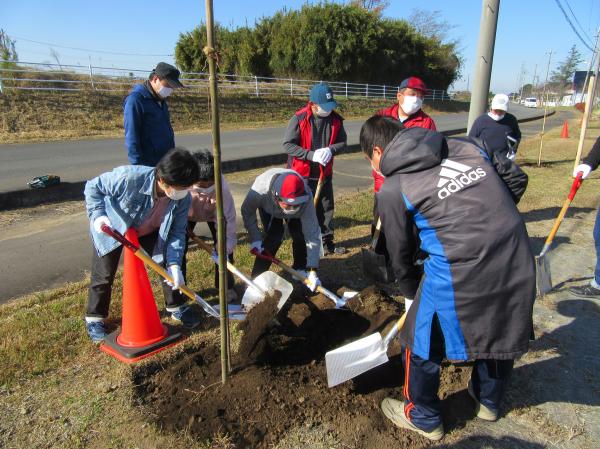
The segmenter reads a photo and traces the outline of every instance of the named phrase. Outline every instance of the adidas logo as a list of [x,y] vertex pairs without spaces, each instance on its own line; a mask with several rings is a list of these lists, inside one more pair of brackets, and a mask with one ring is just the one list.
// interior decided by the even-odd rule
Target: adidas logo
[[441,165],[440,178],[437,185],[437,189],[441,188],[438,192],[438,196],[440,199],[444,199],[461,190],[466,186],[486,176],[486,172],[480,167],[474,169],[470,166],[446,159],[443,159]]

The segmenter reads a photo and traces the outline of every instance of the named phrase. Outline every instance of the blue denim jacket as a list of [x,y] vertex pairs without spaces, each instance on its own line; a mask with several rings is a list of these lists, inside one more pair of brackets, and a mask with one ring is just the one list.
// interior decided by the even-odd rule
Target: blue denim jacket
[[[90,231],[93,243],[99,256],[103,256],[115,249],[120,245],[115,239],[103,233],[97,233],[93,228],[93,223],[96,218],[104,215],[108,217],[113,227],[123,234],[129,227],[138,227],[150,212],[154,203],[152,195],[155,182],[155,168],[145,166],[121,166],[88,181],[84,191],[87,213],[90,220]],[[187,216],[191,198],[189,194],[180,201],[169,201],[164,218],[159,229],[159,236],[151,257],[158,263],[162,263],[166,259],[166,267],[173,264],[181,265],[186,235]]]

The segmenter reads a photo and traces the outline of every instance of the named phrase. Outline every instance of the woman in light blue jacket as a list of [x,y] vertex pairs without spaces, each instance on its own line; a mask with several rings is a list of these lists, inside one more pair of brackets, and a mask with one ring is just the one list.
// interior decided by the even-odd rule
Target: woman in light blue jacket
[[186,305],[186,301],[177,289],[186,283],[180,269],[186,237],[187,216],[190,203],[189,188],[198,181],[199,169],[192,155],[186,149],[174,148],[161,159],[156,167],[136,166],[120,166],[87,182],[84,190],[87,214],[90,220],[90,232],[94,247],[88,301],[85,319],[87,332],[94,343],[101,342],[106,335],[105,320],[108,315],[112,286],[122,250],[121,244],[101,230],[103,223],[122,233],[132,227],[137,230],[141,247],[152,254],[153,260],[166,266],[174,281],[172,288],[164,287],[166,307],[174,319],[180,321],[188,328],[196,327],[200,322],[200,316],[195,310]]

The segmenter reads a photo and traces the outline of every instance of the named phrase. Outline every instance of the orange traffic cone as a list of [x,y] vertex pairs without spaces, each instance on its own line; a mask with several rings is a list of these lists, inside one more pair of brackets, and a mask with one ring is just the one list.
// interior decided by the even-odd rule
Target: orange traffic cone
[[[178,342],[183,337],[181,333],[174,332],[167,326],[161,323],[158,311],[144,263],[128,248],[124,248],[123,290],[122,309],[122,327],[106,337],[104,343],[100,346],[101,350],[126,363],[131,363],[156,353]],[[139,246],[137,232],[131,227],[126,234],[127,239]]]
[[569,138],[568,127],[568,122],[566,119],[564,122],[563,128],[561,134],[560,138]]

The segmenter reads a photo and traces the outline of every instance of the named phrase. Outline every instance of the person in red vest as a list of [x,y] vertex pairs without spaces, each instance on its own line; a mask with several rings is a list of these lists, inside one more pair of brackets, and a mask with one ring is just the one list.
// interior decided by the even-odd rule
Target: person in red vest
[[[436,131],[436,127],[433,119],[421,109],[424,98],[427,92],[426,85],[420,78],[412,76],[403,80],[400,84],[397,96],[398,101],[389,107],[379,110],[375,115],[388,116],[400,121],[405,128],[418,127]],[[389,256],[386,247],[385,233],[381,229],[375,250],[376,253],[384,255],[389,264]],[[372,175],[374,179],[374,189],[375,193],[379,192],[385,180],[384,176],[378,171],[372,168]],[[377,204],[375,199],[374,204],[374,221],[372,227],[372,233],[373,235],[378,219]]]
[[290,120],[284,137],[283,148],[288,155],[288,167],[300,174],[307,182],[315,197],[320,177],[322,181],[322,186],[316,207],[317,216],[320,228],[325,254],[344,254],[345,248],[334,245],[334,232],[332,220],[334,213],[334,199],[332,177],[334,155],[346,149],[347,136],[343,126],[343,118],[333,110],[338,106],[334,98],[332,88],[326,83],[319,83],[312,87],[307,105],[297,111]]

